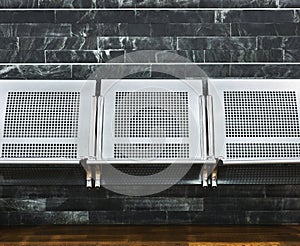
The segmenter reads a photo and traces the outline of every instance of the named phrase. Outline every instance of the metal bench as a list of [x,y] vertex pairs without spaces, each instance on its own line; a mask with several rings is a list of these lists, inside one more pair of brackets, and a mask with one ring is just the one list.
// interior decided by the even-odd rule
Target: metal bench
[[207,80],[195,79],[184,80],[180,79],[121,79],[98,81],[100,90],[96,93],[96,81],[38,81],[26,80],[18,81],[4,80],[0,81],[0,105],[6,105],[0,109],[0,164],[81,164],[85,169],[87,176],[87,187],[100,187],[102,180],[101,167],[108,164],[129,164],[140,165],[174,164],[187,165],[199,164],[203,166],[199,178],[204,186],[217,186],[217,176],[218,164],[228,165],[263,164],[288,164],[299,163],[300,151],[299,106],[300,80],[230,79],[211,79]]

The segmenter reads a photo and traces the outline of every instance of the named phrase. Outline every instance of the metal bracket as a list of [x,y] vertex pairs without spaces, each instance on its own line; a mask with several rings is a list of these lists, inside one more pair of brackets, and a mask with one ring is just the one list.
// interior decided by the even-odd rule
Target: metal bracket
[[217,186],[217,178],[218,166],[216,166],[213,171],[211,177],[211,182],[212,180],[211,184],[213,188],[216,188]]
[[97,165],[96,167],[95,165],[95,188],[98,188],[98,190],[101,186],[101,165]]
[[87,166],[85,170],[86,170],[86,187],[90,189],[91,189],[93,185],[92,184],[92,170],[90,166]]

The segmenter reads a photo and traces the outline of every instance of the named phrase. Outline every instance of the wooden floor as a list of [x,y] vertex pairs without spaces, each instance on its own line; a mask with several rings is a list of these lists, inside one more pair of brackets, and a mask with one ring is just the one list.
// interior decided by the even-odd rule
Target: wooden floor
[[158,245],[165,246],[173,245],[180,246],[186,245],[191,246],[222,246],[226,245],[243,246],[300,246],[300,226],[35,226],[31,227],[27,226],[19,226],[17,227],[0,227],[0,245],[60,245],[83,245],[87,246],[94,245],[115,245],[154,246]]

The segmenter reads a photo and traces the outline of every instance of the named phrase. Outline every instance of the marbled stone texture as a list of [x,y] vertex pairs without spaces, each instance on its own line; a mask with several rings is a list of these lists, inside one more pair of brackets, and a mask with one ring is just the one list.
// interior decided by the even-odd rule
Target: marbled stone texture
[[118,0],[0,0],[0,7],[5,8],[97,8],[95,7],[102,8],[198,8],[196,7],[205,8],[255,8],[294,7],[299,7],[297,0],[278,0],[280,1],[272,0],[200,0],[166,0],[162,1],[158,0],[128,0],[124,1]]
[[[178,72],[181,78],[200,76],[193,72],[196,65],[211,78],[300,78],[300,10],[300,2],[295,0],[83,0],[0,0],[0,79],[38,79],[42,82],[47,79],[89,79],[118,78],[125,73],[129,73],[128,78],[157,78],[170,79],[169,73]],[[260,184],[263,181],[243,176],[243,185],[237,185],[237,177],[221,181],[217,189],[203,189],[198,185],[187,185],[183,182],[161,193],[146,197],[127,197],[104,189],[87,191],[85,187],[84,170],[74,169],[58,169],[50,168],[43,171],[37,168],[38,178],[31,169],[21,168],[10,175],[6,172],[0,188],[0,225],[37,224],[246,224],[267,224],[300,223],[300,188],[298,175],[284,177],[285,185],[274,185],[274,178],[268,182],[273,185]],[[131,55],[136,51],[144,52],[144,56],[136,58]],[[181,62],[169,56],[170,53],[182,56]],[[112,58],[116,63],[108,64]],[[52,180],[47,176],[51,172]]]

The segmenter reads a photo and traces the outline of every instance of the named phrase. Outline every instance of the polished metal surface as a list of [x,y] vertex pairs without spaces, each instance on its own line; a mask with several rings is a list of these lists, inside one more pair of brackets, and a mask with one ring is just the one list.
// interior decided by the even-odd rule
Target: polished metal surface
[[[98,154],[98,161],[125,162],[140,163],[162,161],[175,162],[179,160],[192,162],[190,160],[204,160],[203,146],[204,147],[202,126],[203,122],[199,100],[202,93],[202,81],[196,80],[162,80],[154,79],[136,80],[125,79],[121,80],[101,80],[101,97],[103,97],[103,128],[101,132],[98,132],[98,139],[102,137],[102,143],[100,147],[98,144],[98,151],[101,152],[101,158]],[[98,120],[100,120],[98,113]]]
[[90,129],[95,127],[93,113],[95,109],[95,81],[35,80],[15,81],[7,80],[0,80],[0,124],[0,163],[18,163],[22,164],[31,163],[79,163],[79,159],[86,158],[93,153],[94,140],[90,133]]
[[300,80],[277,80],[255,79],[213,79],[208,81],[209,89],[209,93],[213,99],[214,136],[214,140],[216,152],[215,156],[222,160],[224,164],[274,163],[278,162],[283,163],[292,163],[299,162],[300,154],[299,106],[300,92]]

